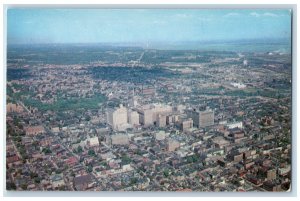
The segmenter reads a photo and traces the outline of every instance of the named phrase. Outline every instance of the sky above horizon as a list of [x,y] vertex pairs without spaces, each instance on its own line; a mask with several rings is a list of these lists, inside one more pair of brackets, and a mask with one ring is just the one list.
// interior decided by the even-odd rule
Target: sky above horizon
[[291,15],[290,10],[286,9],[188,9],[59,9],[49,8],[45,9],[37,8],[18,8],[7,10],[7,44],[47,43],[140,43],[163,42],[200,41],[258,39],[275,39],[280,38],[291,39]]

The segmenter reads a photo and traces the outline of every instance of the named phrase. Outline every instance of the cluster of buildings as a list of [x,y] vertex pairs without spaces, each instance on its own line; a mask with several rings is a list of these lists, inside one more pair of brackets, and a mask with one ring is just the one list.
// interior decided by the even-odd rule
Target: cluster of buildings
[[[129,128],[142,128],[154,126],[160,128],[164,128],[171,125],[176,125],[183,131],[190,129],[194,127],[203,128],[214,125],[214,111],[211,109],[199,110],[193,109],[181,110],[181,105],[174,107],[168,105],[160,104],[156,104],[140,105],[127,108],[121,104],[119,107],[112,108],[108,108],[106,114],[107,122],[114,130],[119,131],[124,131]],[[233,123],[230,127],[235,127],[237,123]],[[237,127],[241,126],[238,123]]]
[[[207,64],[199,64],[165,63],[160,65],[173,72],[179,72],[179,75],[172,77],[158,77],[155,81],[146,78],[143,84],[121,80],[96,79],[87,71],[90,66],[74,65],[43,65],[33,72],[30,78],[10,81],[7,87],[17,86],[21,88],[18,92],[8,95],[7,101],[6,184],[8,190],[49,190],[94,191],[251,191],[289,191],[291,184],[291,103],[289,86],[282,87],[289,75],[278,71],[271,72],[262,68],[248,70],[250,62],[243,58],[226,58],[214,60]],[[50,108],[42,111],[40,106],[44,104],[56,104],[59,99],[75,105],[73,110]],[[276,93],[284,94],[282,97],[252,92],[259,89],[280,86],[282,91],[276,89]],[[77,108],[79,100],[88,102],[101,93],[107,99],[91,106],[84,104]],[[124,63],[115,63],[111,62],[111,67],[115,66],[127,67]],[[100,68],[108,64],[105,62],[92,64]],[[140,58],[131,65],[141,65]],[[31,93],[20,92],[23,88]],[[239,61],[241,66],[231,64]],[[28,100],[37,104],[33,105],[28,104]]]

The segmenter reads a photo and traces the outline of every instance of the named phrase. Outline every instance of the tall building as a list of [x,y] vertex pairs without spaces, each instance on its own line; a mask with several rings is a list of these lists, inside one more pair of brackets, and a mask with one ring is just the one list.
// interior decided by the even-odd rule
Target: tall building
[[171,114],[173,109],[172,108],[171,106],[162,104],[148,104],[150,105],[145,105],[141,107],[139,107],[137,111],[138,111],[140,119],[140,123],[145,126],[149,126],[154,124],[155,121],[156,123],[156,124],[162,127],[164,127],[166,123],[164,123],[166,118],[166,115]]
[[171,106],[162,104],[153,104],[152,108],[154,115],[162,114],[165,115],[172,113],[173,109]]
[[193,127],[193,122],[192,118],[191,118],[184,120],[181,122],[181,126],[180,126],[182,131],[184,131]]
[[200,111],[193,110],[188,113],[189,117],[192,118],[194,126],[199,127],[197,128],[203,127],[201,128],[214,125],[214,111],[210,110],[202,111]]
[[157,121],[155,122],[157,122],[157,126],[160,127],[165,127],[166,125],[166,116],[164,115],[159,114],[157,117]]
[[123,125],[127,124],[128,120],[127,115],[127,111],[126,107],[123,107],[122,103],[119,108],[109,108],[107,111],[107,123],[112,126],[113,129],[115,130],[119,130],[121,129]]
[[139,117],[139,121],[142,125],[147,126],[153,125],[153,113],[152,109],[144,109],[142,110],[138,110]]
[[136,126],[139,125],[139,114],[135,111],[128,111],[128,123],[132,125],[132,126]]
[[172,114],[174,115],[169,115],[167,116],[167,120],[166,120],[168,125],[171,125],[178,122],[179,120],[179,115],[176,115]]

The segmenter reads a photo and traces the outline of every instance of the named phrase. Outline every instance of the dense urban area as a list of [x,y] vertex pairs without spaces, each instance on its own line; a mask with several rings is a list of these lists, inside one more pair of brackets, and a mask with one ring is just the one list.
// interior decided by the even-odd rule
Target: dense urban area
[[137,47],[96,45],[17,45],[8,47],[7,55],[6,118],[6,189],[21,191],[148,191],[191,191],[210,192],[289,191],[291,187],[291,54],[278,51],[245,51],[163,50]]

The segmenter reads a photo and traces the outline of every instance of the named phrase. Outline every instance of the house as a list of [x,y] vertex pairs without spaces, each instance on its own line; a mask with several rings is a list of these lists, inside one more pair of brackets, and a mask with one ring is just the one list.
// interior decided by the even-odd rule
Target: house
[[65,160],[65,163],[69,166],[73,166],[78,163],[78,159],[74,156],[70,157],[69,158]]
[[73,182],[74,188],[78,191],[83,191],[87,189],[89,184],[93,181],[92,180],[91,175],[80,175],[82,176],[75,177]]
[[88,138],[86,141],[86,143],[87,147],[94,148],[98,148],[99,146],[99,142],[98,137],[94,137],[92,138]]
[[45,133],[45,130],[43,126],[30,126],[25,128],[26,135],[27,135],[31,136]]
[[55,189],[65,185],[64,178],[63,180],[63,175],[61,174],[56,174],[52,176],[51,177],[51,182],[53,189]]
[[19,161],[20,159],[16,153],[7,153],[6,159],[7,163],[13,163]]

